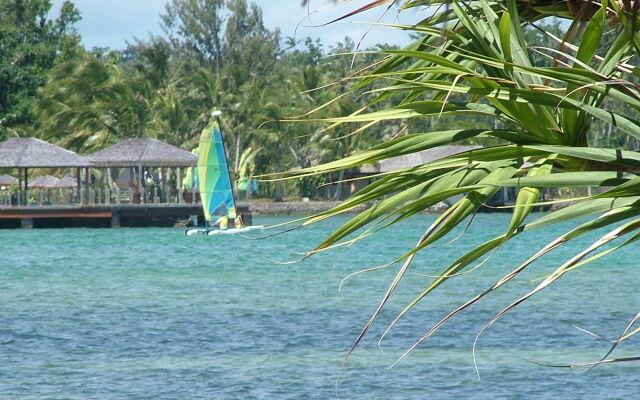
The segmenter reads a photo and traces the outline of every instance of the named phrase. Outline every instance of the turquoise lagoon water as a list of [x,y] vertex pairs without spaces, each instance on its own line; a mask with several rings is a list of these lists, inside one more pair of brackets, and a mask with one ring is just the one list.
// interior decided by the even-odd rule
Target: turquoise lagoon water
[[[445,312],[494,282],[496,275],[509,270],[562,230],[529,233],[468,276],[454,279],[435,296],[428,298],[394,328],[379,349],[377,339],[403,305],[461,251],[506,227],[508,215],[478,215],[467,232],[452,244],[424,251],[369,335],[345,364],[345,354],[380,298],[398,266],[353,277],[338,291],[340,280],[351,272],[388,261],[413,244],[434,216],[421,216],[343,251],[332,251],[295,264],[279,264],[272,261],[292,261],[346,220],[340,219],[264,240],[249,240],[238,237],[185,237],[181,229],[122,229],[0,230],[0,399],[301,399],[637,399],[640,364],[629,363],[600,366],[589,371],[546,368],[526,360],[563,364],[595,360],[606,352],[607,344],[572,327],[573,324],[613,339],[640,308],[637,245],[582,269],[500,320],[478,342],[478,364],[481,380],[476,379],[471,350],[474,336],[489,317],[533,286],[529,281],[544,274],[578,249],[570,246],[538,262],[517,281],[456,318],[394,368],[386,368]],[[640,354],[637,339],[630,339],[613,354],[618,357]],[[285,219],[261,218],[257,223],[272,224]]]

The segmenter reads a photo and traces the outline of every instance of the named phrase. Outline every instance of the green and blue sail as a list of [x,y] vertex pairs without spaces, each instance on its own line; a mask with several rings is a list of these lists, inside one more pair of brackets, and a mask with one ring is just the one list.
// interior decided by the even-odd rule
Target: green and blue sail
[[233,193],[233,189],[220,128],[217,121],[213,121],[202,131],[199,144],[197,170],[197,177],[200,196],[206,220],[208,222],[212,221],[214,216],[227,216],[231,218],[236,218],[236,207]]

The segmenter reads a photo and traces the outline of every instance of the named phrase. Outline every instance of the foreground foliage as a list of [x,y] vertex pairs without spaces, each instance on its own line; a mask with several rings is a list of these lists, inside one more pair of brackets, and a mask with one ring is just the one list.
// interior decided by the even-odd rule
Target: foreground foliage
[[[635,140],[640,137],[640,89],[636,79],[640,40],[637,2],[546,2],[479,0],[470,1],[408,0],[401,3],[401,9],[415,9],[425,17],[415,25],[394,27],[415,33],[418,39],[405,49],[388,51],[381,62],[359,75],[354,90],[375,82],[383,84],[373,92],[377,95],[365,108],[344,116],[311,120],[328,123],[330,127],[349,125],[368,127],[390,120],[406,121],[410,134],[400,134],[365,151],[324,165],[291,172],[290,177],[327,173],[476,138],[492,138],[499,144],[451,156],[408,169],[388,173],[333,209],[305,220],[304,226],[377,200],[376,205],[352,218],[317,247],[314,252],[350,244],[416,214],[442,200],[463,195],[423,233],[414,247],[393,261],[401,265],[375,311],[353,345],[352,351],[366,334],[410,268],[417,252],[442,241],[447,234],[466,221],[501,188],[514,187],[519,189],[510,223],[503,233],[463,254],[450,264],[399,313],[386,332],[415,305],[451,279],[484,263],[495,251],[524,232],[576,219],[579,225],[553,240],[482,292],[463,302],[421,336],[412,349],[428,339],[454,316],[508,283],[546,254],[595,230],[605,231],[601,237],[583,249],[488,321],[479,335],[498,319],[573,270],[640,240],[640,153],[595,145],[608,126]],[[599,187],[596,195],[576,199],[573,205],[534,219],[528,218],[546,188]],[[461,129],[414,131],[412,121],[473,114],[494,121],[493,129]],[[539,27],[538,22],[551,15],[572,21],[563,39]],[[636,325],[638,314],[621,333],[599,363],[634,360],[608,358],[614,348],[640,330]],[[549,38],[548,46],[533,46],[525,39],[532,28]],[[390,108],[379,104],[391,98],[397,99]],[[473,279],[470,274],[459,279]],[[369,3],[373,6],[389,1]]]

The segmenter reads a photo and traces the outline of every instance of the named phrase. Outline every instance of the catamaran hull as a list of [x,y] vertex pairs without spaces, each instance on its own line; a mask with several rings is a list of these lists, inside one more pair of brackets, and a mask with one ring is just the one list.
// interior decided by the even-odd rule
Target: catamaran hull
[[256,230],[261,230],[265,227],[259,224],[258,226],[248,226],[241,228],[230,228],[226,229],[212,228],[190,228],[185,231],[185,235],[189,236],[202,235],[207,235],[211,236],[216,235],[230,235],[244,233]]

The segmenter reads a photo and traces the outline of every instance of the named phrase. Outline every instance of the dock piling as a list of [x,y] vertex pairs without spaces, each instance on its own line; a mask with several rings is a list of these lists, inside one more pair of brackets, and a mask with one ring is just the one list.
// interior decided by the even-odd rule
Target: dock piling
[[121,226],[121,222],[120,211],[119,209],[115,209],[112,211],[111,222],[111,227],[114,228],[120,228]]

